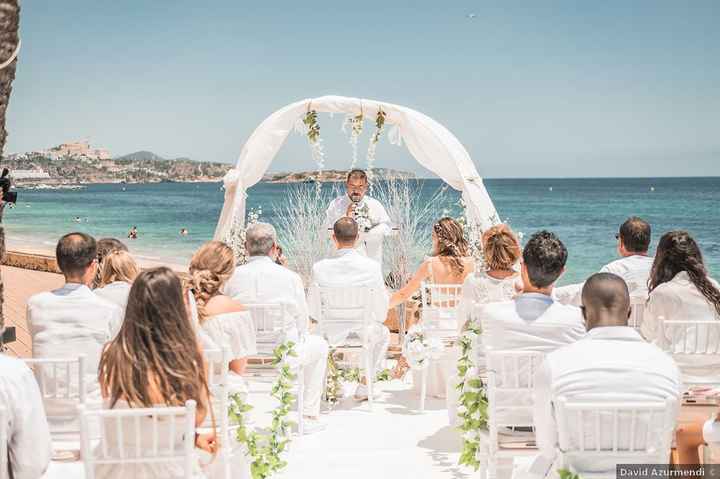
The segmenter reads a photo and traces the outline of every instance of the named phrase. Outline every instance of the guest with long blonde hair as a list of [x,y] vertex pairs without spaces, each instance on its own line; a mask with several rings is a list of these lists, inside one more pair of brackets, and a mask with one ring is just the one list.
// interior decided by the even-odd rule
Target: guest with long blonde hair
[[244,373],[247,363],[247,357],[256,353],[256,342],[254,326],[249,312],[241,303],[222,293],[222,289],[235,270],[235,257],[231,248],[221,241],[211,241],[204,244],[192,257],[189,268],[192,292],[196,303],[200,326],[215,343],[219,347],[227,347],[233,352],[233,359],[229,366],[231,371],[239,375]]
[[99,287],[94,290],[96,294],[116,304],[124,311],[126,307],[129,293],[133,282],[140,272],[139,268],[132,256],[128,252],[121,250],[115,250],[105,256],[101,264],[99,278]]
[[[98,375],[102,395],[110,408],[129,407],[183,406],[188,399],[197,402],[196,425],[202,424],[207,415],[211,414],[213,429],[215,422],[209,400],[206,366],[183,300],[181,282],[177,275],[169,268],[161,267],[142,272],[136,279],[130,291],[125,317],[118,334],[106,347],[101,356]],[[157,473],[170,466],[165,465],[145,465],[102,466],[102,477],[137,477],[141,475]],[[219,446],[214,433],[196,436],[196,446],[215,455]],[[182,443],[182,430],[175,439],[179,448]]]

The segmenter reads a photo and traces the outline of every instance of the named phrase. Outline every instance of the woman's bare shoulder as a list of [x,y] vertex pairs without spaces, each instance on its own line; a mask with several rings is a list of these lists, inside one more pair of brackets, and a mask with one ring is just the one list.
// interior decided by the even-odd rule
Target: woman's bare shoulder
[[210,299],[205,307],[205,311],[208,316],[211,316],[236,312],[246,311],[246,308],[239,302],[228,296],[222,295],[217,295]]

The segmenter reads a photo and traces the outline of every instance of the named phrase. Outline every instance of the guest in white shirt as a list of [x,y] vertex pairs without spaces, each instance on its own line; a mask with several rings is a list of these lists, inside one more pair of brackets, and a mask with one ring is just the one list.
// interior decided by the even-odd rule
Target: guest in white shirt
[[[49,429],[39,389],[32,372],[23,361],[0,354],[0,406],[6,410],[8,432],[7,437],[9,476],[15,479],[37,479],[43,476],[50,462],[52,454],[52,447]],[[5,476],[5,472],[0,471],[0,476]]]
[[[641,330],[645,338],[663,347],[667,345],[669,339],[660,336],[660,317],[669,320],[720,320],[720,287],[717,281],[710,278],[705,267],[701,251],[694,239],[685,231],[672,231],[663,235],[658,245],[649,283],[650,292]],[[720,364],[710,356],[694,355],[687,358],[677,357],[678,364],[685,380],[689,382],[715,379],[720,383]],[[720,341],[718,334],[710,334],[706,327],[700,327],[707,333],[698,338],[701,344],[708,341]],[[694,338],[687,338],[689,344],[694,344]],[[689,330],[690,334],[694,336],[694,330]]]
[[[622,277],[609,273],[596,273],[585,282],[582,294],[583,310],[588,332],[584,338],[548,354],[536,375],[534,387],[534,420],[537,442],[540,453],[531,469],[535,473],[551,474],[555,471],[556,449],[558,442],[556,415],[554,404],[560,396],[570,400],[601,402],[631,401],[639,402],[675,400],[674,417],[678,415],[681,386],[678,369],[671,357],[655,346],[646,342],[634,329],[627,326],[630,313],[630,301],[627,287]],[[569,466],[582,477],[583,473],[614,473],[616,467],[614,459],[594,456],[592,460],[577,460]],[[649,427],[658,427],[660,421],[648,424],[639,417],[636,431],[631,434],[628,424],[620,424],[620,440],[639,435]],[[607,447],[611,445],[614,424],[605,421],[600,424],[600,432],[607,440]],[[665,431],[657,430],[654,436],[660,438]],[[570,442],[579,440],[571,435]],[[594,422],[587,430],[594,430]]]
[[132,283],[139,273],[141,271],[128,251],[116,250],[106,256],[101,264],[100,271],[100,278],[99,287],[94,290],[95,294],[117,305],[124,312],[126,308],[129,293]]
[[382,254],[383,238],[391,233],[390,219],[382,204],[377,200],[366,195],[369,184],[366,172],[355,168],[348,173],[346,184],[346,194],[333,200],[326,211],[326,218],[323,228],[327,230],[331,229],[337,220],[343,217],[349,217],[355,219],[359,226],[359,238],[355,247],[364,255],[375,260],[382,266]]
[[65,278],[65,285],[59,289],[34,295],[27,301],[27,319],[32,341],[33,356],[37,358],[71,358],[83,353],[86,357],[85,364],[91,390],[96,381],[97,366],[102,348],[116,333],[122,320],[122,311],[118,306],[94,294],[89,287],[96,274],[97,262],[96,242],[93,238],[83,233],[71,233],[62,237],[57,244],[56,253],[57,263]]
[[554,301],[552,295],[554,285],[563,272],[568,255],[566,247],[554,233],[541,231],[532,236],[524,248],[521,270],[522,284],[522,292],[513,300],[485,304],[478,311],[482,326],[482,342],[485,349],[551,352],[559,347],[576,341],[584,335],[585,331],[584,323],[579,308]]
[[191,277],[192,289],[201,328],[210,337],[216,345],[230,349],[232,356],[229,366],[230,371],[237,375],[244,374],[248,357],[257,353],[255,330],[249,311],[238,301],[222,293],[222,288],[235,271],[235,257],[232,249],[221,241],[210,241],[201,246],[192,258],[189,267],[189,273]]
[[[620,258],[609,263],[602,267],[599,271],[616,274],[625,280],[631,297],[646,299],[648,294],[647,285],[653,262],[653,258],[648,253],[651,240],[651,225],[641,218],[634,216],[627,219],[620,227],[619,231],[615,236],[617,243],[617,252]],[[554,294],[557,300],[565,304],[580,305],[583,283],[578,283],[557,288]]]
[[91,289],[95,289],[100,286],[102,267],[104,259],[111,253],[115,251],[123,251],[127,252],[129,251],[126,245],[121,241],[115,238],[102,238],[97,241],[97,252],[98,268],[96,276],[93,281]]
[[323,427],[317,420],[319,416],[329,348],[327,343],[322,337],[308,333],[308,308],[302,281],[298,274],[275,262],[279,248],[274,226],[264,223],[255,223],[247,228],[245,247],[249,257],[247,264],[238,266],[224,287],[224,293],[246,304],[281,304],[285,307],[284,337],[280,341],[294,341],[299,362],[304,366],[305,384],[303,413],[310,421],[305,422],[305,432],[312,432]]
[[[360,254],[354,247],[358,237],[358,225],[352,218],[344,217],[335,222],[333,229],[333,240],[336,246],[338,255],[334,258],[321,260],[313,266],[312,281],[309,296],[310,315],[315,318],[321,318],[318,287],[342,287],[365,286],[372,288],[373,292],[371,308],[374,322],[368,332],[370,347],[370,360],[375,366],[375,371],[379,370],[386,355],[390,338],[389,329],[382,323],[386,320],[389,297],[385,287],[379,263]],[[350,335],[360,335],[360,330],[332,329],[320,322],[317,333],[325,335],[331,345],[342,343]],[[360,401],[368,399],[368,391],[365,384],[367,377],[358,387],[355,393],[355,399]]]

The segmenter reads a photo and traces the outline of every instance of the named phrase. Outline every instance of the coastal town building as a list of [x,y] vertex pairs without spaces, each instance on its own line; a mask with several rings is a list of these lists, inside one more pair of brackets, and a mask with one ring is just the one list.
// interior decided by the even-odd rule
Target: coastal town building
[[45,171],[39,168],[35,169],[23,170],[13,170],[11,173],[12,178],[16,180],[41,179],[49,179],[50,175]]
[[88,140],[82,140],[80,141],[64,143],[56,147],[49,150],[48,153],[54,160],[63,157],[84,157],[95,160],[106,160],[111,159],[111,155],[108,149],[102,148],[95,148],[91,147]]

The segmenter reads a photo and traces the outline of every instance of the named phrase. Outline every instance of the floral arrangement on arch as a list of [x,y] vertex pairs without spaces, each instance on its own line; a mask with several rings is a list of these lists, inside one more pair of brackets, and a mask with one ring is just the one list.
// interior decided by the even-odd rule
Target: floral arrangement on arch
[[224,241],[233,251],[236,259],[236,265],[241,265],[247,263],[248,257],[245,247],[246,233],[247,227],[258,222],[262,214],[262,207],[258,207],[257,209],[251,208],[248,212],[245,225],[241,225],[239,220],[236,217]]

